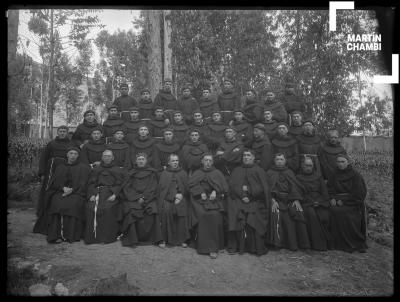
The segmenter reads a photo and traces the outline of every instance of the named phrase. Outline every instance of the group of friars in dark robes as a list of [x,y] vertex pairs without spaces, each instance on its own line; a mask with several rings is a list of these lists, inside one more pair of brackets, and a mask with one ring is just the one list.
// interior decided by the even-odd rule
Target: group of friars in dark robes
[[349,252],[366,250],[366,234],[365,205],[366,187],[362,176],[352,168],[350,159],[339,142],[338,130],[330,130],[324,142],[316,133],[313,120],[303,119],[302,105],[290,93],[284,106],[275,100],[272,90],[267,92],[264,105],[254,100],[255,92],[250,89],[246,93],[246,103],[241,105],[239,96],[233,92],[232,82],[228,80],[216,101],[209,97],[209,89],[203,89],[203,96],[198,102],[191,96],[189,87],[184,87],[182,96],[178,101],[171,93],[171,86],[166,85],[152,102],[149,89],[142,90],[142,98],[138,103],[126,94],[126,85],[121,86],[122,96],[110,107],[108,119],[101,125],[96,122],[94,110],[87,110],[84,115],[84,122],[78,126],[70,141],[67,126],[58,127],[58,136],[47,145],[41,156],[39,174],[43,179],[37,211],[38,219],[34,227],[34,232],[45,234],[49,243],[83,241],[87,244],[121,241],[122,245],[134,247],[141,244],[156,244],[163,248],[170,246],[194,247],[199,254],[208,254],[215,259],[220,251],[226,249],[230,254],[247,252],[258,255],[266,254],[270,248],[330,250],[337,249]]

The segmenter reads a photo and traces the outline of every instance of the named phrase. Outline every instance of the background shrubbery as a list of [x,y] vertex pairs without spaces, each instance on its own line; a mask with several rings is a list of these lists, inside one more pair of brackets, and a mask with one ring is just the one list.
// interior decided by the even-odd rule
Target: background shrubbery
[[40,179],[38,175],[38,168],[40,155],[46,145],[49,141],[49,139],[43,139],[24,137],[13,137],[8,140],[8,200],[23,201],[36,203],[39,190],[40,190]]
[[369,151],[365,152],[353,152],[348,155],[354,160],[353,167],[358,171],[365,174],[369,174],[372,173],[378,175],[391,177],[393,174],[393,152],[383,151]]

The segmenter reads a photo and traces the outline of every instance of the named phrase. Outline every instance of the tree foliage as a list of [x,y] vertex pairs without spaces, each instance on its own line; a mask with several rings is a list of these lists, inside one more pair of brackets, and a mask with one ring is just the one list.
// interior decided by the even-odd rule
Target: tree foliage
[[218,85],[224,77],[232,78],[241,93],[245,87],[251,86],[263,86],[268,76],[273,76],[276,64],[277,50],[274,45],[275,37],[268,29],[273,26],[263,11],[226,11],[222,10],[208,11],[191,11],[179,10],[171,12],[172,27],[173,70],[175,74],[175,79],[179,85],[187,82],[192,83],[195,88],[204,85],[212,84],[215,91],[218,91]]
[[140,37],[135,34],[132,30],[126,31],[118,31],[111,34],[103,29],[95,40],[95,44],[98,48],[102,59],[98,67],[99,71],[106,79],[110,79],[113,83],[113,88],[116,89],[121,82],[125,81],[132,84],[133,91],[136,93],[146,84],[146,64],[145,59],[141,50],[141,42]]

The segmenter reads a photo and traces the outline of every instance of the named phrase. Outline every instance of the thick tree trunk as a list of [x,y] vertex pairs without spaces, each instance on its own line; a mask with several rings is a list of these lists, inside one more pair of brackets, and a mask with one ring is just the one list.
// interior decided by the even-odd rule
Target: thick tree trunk
[[[18,39],[18,31],[19,15],[19,11],[17,10],[7,10],[8,34],[8,88],[8,100],[10,103],[11,89],[11,79],[13,71],[11,69],[16,56],[17,45]],[[11,130],[11,124],[10,122],[9,126],[10,132]]]
[[148,86],[151,92],[153,99],[158,92],[161,87],[162,79],[162,73],[161,75],[162,67],[161,50],[160,27],[160,15],[161,11],[157,10],[146,10],[146,24],[149,43],[148,48],[148,70],[149,74],[148,79]]
[[53,121],[54,101],[53,89],[54,75],[54,35],[53,31],[54,23],[54,14],[53,16],[54,11],[55,10],[51,9],[50,16],[50,58],[49,67],[48,98],[48,106],[49,130],[49,138],[52,139],[53,137]]
[[170,16],[171,16],[171,11],[169,10],[164,10],[163,12],[164,28],[164,79],[168,78],[172,79],[172,55],[171,40],[171,36],[172,32]]
[[18,37],[18,32],[19,14],[19,10],[9,10],[7,11],[8,23],[8,63],[9,63],[15,59],[17,47]]

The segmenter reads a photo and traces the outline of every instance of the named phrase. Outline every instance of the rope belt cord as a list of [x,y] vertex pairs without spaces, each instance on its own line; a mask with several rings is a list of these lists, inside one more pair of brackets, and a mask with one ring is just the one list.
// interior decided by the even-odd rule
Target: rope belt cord
[[61,215],[61,237],[63,241],[67,241],[66,240],[63,235],[63,215]]
[[51,158],[50,170],[49,175],[46,186],[46,189],[45,190],[47,191],[49,187],[49,184],[51,179],[52,173],[52,169],[54,161],[54,158]]
[[93,230],[94,236],[96,239],[97,233],[97,212],[99,201],[99,197],[100,189],[106,187],[111,187],[109,186],[99,186],[95,188],[97,189],[97,195],[95,197],[95,202],[94,215],[94,219],[93,223],[94,227]]
[[94,228],[93,230],[94,234],[95,239],[97,235],[97,211],[99,199],[99,193],[98,193],[95,198],[95,202],[94,215]]
[[277,235],[279,242],[281,239],[280,240],[279,230],[279,218],[280,220],[279,209],[277,212],[278,219],[277,217]]

